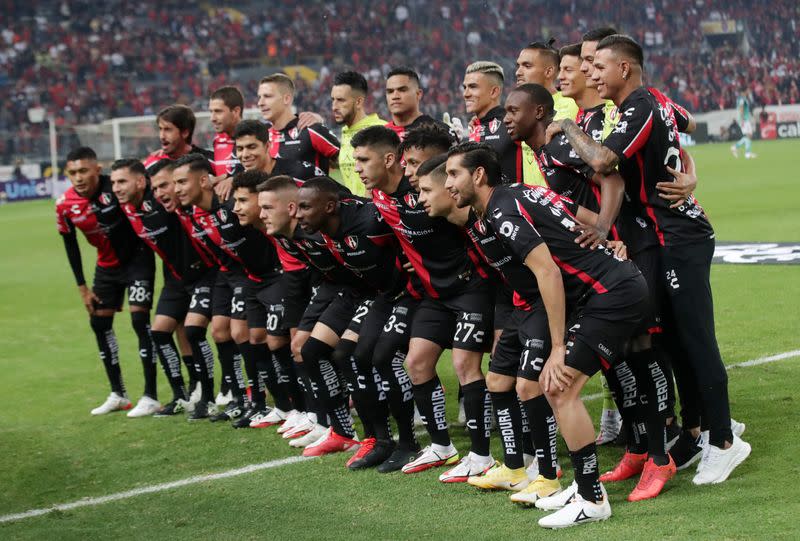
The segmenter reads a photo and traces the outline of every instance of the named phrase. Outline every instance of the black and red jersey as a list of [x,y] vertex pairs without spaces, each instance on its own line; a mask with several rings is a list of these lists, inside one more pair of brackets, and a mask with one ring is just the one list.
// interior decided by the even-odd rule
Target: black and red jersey
[[304,176],[303,171],[319,169],[323,174],[327,174],[329,170],[330,160],[338,155],[340,144],[338,140],[324,125],[317,123],[301,130],[297,126],[299,118],[295,117],[281,131],[270,127],[270,155],[274,158],[280,158],[286,161],[293,171],[297,169],[299,175],[292,174],[295,178],[306,179],[311,177]]
[[601,195],[599,187],[591,179],[594,175],[594,171],[575,152],[565,134],[559,133],[548,143],[535,151],[536,160],[549,189],[594,212],[599,212],[600,208]]
[[[689,196],[684,204],[676,208],[670,208],[670,202],[658,196],[656,183],[671,180],[671,176],[666,169],[668,165],[677,170],[681,170],[680,147],[677,122],[669,107],[665,107],[643,86],[631,93],[619,107],[620,118],[616,126],[602,144],[619,156],[619,171],[625,181],[626,199],[642,207],[645,216],[654,229],[657,245],[668,246],[713,238],[714,232],[702,208],[693,195]],[[622,240],[627,240],[621,230]]]
[[524,265],[510,255],[502,242],[486,220],[480,218],[471,210],[465,229],[474,246],[476,251],[480,256],[514,292],[513,297],[513,303],[515,307],[524,310],[530,310],[540,296],[535,275]]
[[211,210],[207,212],[195,207],[193,221],[207,233],[204,238],[215,246],[223,270],[232,271],[241,270],[247,277],[256,282],[269,282],[279,275],[281,267],[273,241],[262,231],[253,227],[240,225],[238,217],[233,213],[234,202],[231,198],[221,204],[215,196]]
[[213,141],[213,167],[215,176],[232,176],[244,170],[235,152],[235,142],[231,136],[224,132],[216,134]]
[[477,274],[466,248],[468,242],[461,228],[440,217],[432,218],[428,216],[423,206],[418,204],[418,194],[404,176],[394,194],[387,194],[379,190],[373,190],[372,195],[373,201],[378,211],[397,237],[404,253],[412,265],[426,295],[432,298],[446,298],[460,293],[468,282]]
[[570,230],[577,222],[575,215],[577,204],[544,187],[517,184],[508,187],[500,186],[494,189],[487,205],[485,219],[501,240],[509,253],[518,263],[523,264],[529,253],[541,244],[546,243],[553,260],[562,272],[567,303],[572,306],[591,294],[603,294],[628,278],[638,275],[639,271],[631,261],[617,259],[611,251],[601,248],[590,250],[574,242],[579,234]]
[[674,115],[676,128],[680,133],[685,133],[689,125],[689,121],[690,115],[686,109],[673,101],[659,90],[653,87],[648,87],[648,92],[667,110]]
[[469,125],[469,139],[474,142],[485,143],[491,146],[497,153],[500,161],[501,169],[504,179],[504,184],[511,184],[523,179],[523,153],[521,144],[513,141],[508,134],[507,129],[503,121],[505,114],[505,108],[498,106],[490,110],[483,118],[473,118]]
[[454,141],[458,138],[454,130],[449,126],[443,122],[437,120],[430,116],[425,114],[422,114],[406,126],[400,126],[391,121],[384,126],[395,132],[402,142],[405,138],[407,132],[413,129],[426,124],[431,124],[439,126],[449,131]]
[[[165,153],[162,149],[158,150],[153,152],[146,157],[143,161],[145,168],[149,170],[155,164],[163,160],[173,161],[179,158],[174,158]],[[213,152],[199,147],[195,145],[191,145],[190,154],[200,154],[207,158],[209,162],[213,166],[215,162]]]
[[275,159],[275,164],[270,174],[271,176],[286,175],[292,177],[298,185],[302,185],[307,180],[317,177],[326,175],[327,173],[312,163],[305,161],[295,161],[280,157]]
[[81,230],[89,243],[97,249],[97,265],[104,268],[115,268],[127,262],[142,248],[141,242],[132,228],[112,190],[110,177],[101,174],[97,190],[92,196],[87,198],[80,195],[71,187],[56,200],[56,214],[57,228],[60,234],[66,236],[74,236],[77,228]]
[[604,131],[606,124],[606,119],[607,103],[602,103],[594,107],[587,109],[580,109],[576,117],[575,121],[582,131],[591,137],[596,143],[602,143]]
[[395,296],[408,286],[408,275],[403,269],[399,259],[399,242],[372,202],[367,202],[357,199],[350,199],[339,202],[340,225],[337,232],[331,235],[321,233],[332,251],[344,266],[378,292]]
[[170,273],[175,279],[193,282],[215,264],[205,251],[197,246],[181,225],[179,215],[168,211],[157,201],[148,186],[141,203],[138,207],[128,202],[121,205],[135,233],[162,259],[164,271]]

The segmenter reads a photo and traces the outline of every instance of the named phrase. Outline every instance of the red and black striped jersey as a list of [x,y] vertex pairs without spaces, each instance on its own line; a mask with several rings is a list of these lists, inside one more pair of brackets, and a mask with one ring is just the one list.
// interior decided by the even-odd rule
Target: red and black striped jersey
[[577,155],[565,134],[559,132],[551,141],[535,151],[536,160],[549,189],[594,212],[600,212],[600,188],[590,180],[594,175],[594,171]]
[[[176,160],[180,157],[171,157],[162,150],[160,149],[153,152],[146,157],[143,161],[145,168],[148,169],[157,163],[163,160],[169,160],[171,161]],[[207,158],[209,162],[214,166],[214,152],[192,145],[189,153],[202,155]]]
[[418,204],[418,195],[407,179],[403,177],[395,193],[387,194],[379,190],[373,190],[372,197],[376,208],[398,239],[404,254],[412,265],[426,295],[432,298],[445,298],[461,293],[472,278],[477,276],[475,267],[468,254],[467,247],[469,240],[465,238],[463,229],[439,217],[433,218],[428,216],[423,206]]
[[498,106],[490,110],[483,118],[473,118],[469,125],[469,139],[474,142],[485,143],[491,146],[497,153],[500,161],[501,169],[504,179],[503,184],[510,184],[523,180],[523,152],[520,144],[511,140],[503,120],[505,116],[505,108]]
[[65,236],[75,236],[76,229],[80,229],[89,243],[97,249],[97,265],[106,268],[115,268],[129,261],[138,250],[142,249],[141,242],[132,228],[112,190],[110,177],[101,174],[96,192],[89,198],[81,196],[71,187],[57,199],[55,208],[58,233]]
[[327,175],[329,171],[330,160],[338,155],[340,144],[337,138],[324,125],[317,123],[301,130],[297,126],[299,118],[295,117],[281,131],[270,127],[270,155],[274,158],[281,158],[286,162],[285,167],[293,172],[296,168],[301,174],[288,173],[297,178],[304,179],[311,178],[301,173],[305,171],[312,171],[319,170],[323,174]]
[[224,132],[216,134],[213,141],[213,160],[212,164],[215,176],[232,176],[244,170],[235,152],[235,142],[230,135]]
[[425,114],[422,114],[406,126],[400,126],[391,121],[384,126],[395,132],[402,142],[405,138],[407,132],[413,129],[426,124],[431,124],[439,126],[447,130],[450,134],[453,140],[457,140],[457,135],[453,129],[443,122],[437,120],[430,116]]

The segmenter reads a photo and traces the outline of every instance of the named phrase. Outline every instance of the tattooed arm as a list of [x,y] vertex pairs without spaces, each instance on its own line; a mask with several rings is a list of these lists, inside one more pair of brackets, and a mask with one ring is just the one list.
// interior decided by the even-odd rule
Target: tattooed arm
[[567,137],[571,145],[580,158],[595,171],[602,174],[609,174],[613,173],[619,161],[617,154],[603,145],[595,142],[592,138],[582,131],[580,127],[573,121],[568,119],[564,119],[556,122],[558,122],[562,131]]

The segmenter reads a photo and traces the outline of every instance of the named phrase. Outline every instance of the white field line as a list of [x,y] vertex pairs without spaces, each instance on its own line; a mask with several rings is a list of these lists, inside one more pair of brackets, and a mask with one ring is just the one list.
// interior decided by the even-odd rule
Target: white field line
[[[293,456],[225,471],[218,473],[191,477],[176,481],[147,486],[99,497],[85,498],[68,503],[54,505],[47,508],[34,509],[20,513],[4,515],[0,516],[0,523],[16,521],[43,515],[56,511],[66,511],[83,507],[95,506],[115,501],[126,499],[145,494],[155,493],[199,483],[234,477],[257,471],[276,468],[308,460],[311,459],[301,456]],[[728,365],[727,369],[755,366],[779,361],[800,356],[800,349]],[[583,401],[590,401],[602,397],[600,393],[583,396]]]

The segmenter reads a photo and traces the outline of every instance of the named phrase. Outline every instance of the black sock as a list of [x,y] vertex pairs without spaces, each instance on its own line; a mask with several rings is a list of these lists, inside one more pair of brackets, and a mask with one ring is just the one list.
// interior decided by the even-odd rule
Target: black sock
[[491,401],[486,387],[485,380],[481,379],[462,386],[464,397],[464,406],[471,443],[471,452],[482,457],[490,456]]
[[188,341],[192,350],[196,377],[201,385],[202,400],[205,402],[213,401],[214,397],[213,393],[214,389],[214,358],[212,349],[206,338],[206,328],[199,326],[186,326],[184,330]]
[[[232,394],[233,398],[239,403],[243,403],[244,387],[243,377],[241,371],[242,357],[239,349],[233,340],[216,343],[219,358],[222,371],[223,377],[228,383],[228,388]],[[224,392],[221,387],[220,392]]]
[[143,394],[155,400],[158,400],[157,391],[157,371],[156,367],[157,361],[152,338],[150,333],[149,312],[131,312],[131,318],[132,326],[138,338],[138,350],[143,369],[145,383]]
[[250,382],[250,407],[259,411],[265,409],[266,401],[264,386],[264,382],[262,380],[260,367],[265,361],[262,357],[269,358],[269,351],[266,344],[253,344],[246,342],[236,345],[244,358],[244,363],[247,377]]
[[[245,377],[244,357],[241,349],[236,344],[236,351],[233,356],[233,360],[231,372],[231,376],[232,378],[230,390],[234,400],[241,404],[245,402],[247,388],[249,384]],[[250,345],[246,341],[245,344]]]
[[631,367],[631,362],[634,362],[634,354],[630,354],[628,358],[617,363],[606,374],[606,379],[622,418],[626,434],[626,447],[629,452],[639,454],[646,452],[647,448],[646,432],[643,426],[639,426],[638,419],[640,412],[640,399],[637,379]]
[[295,364],[292,358],[290,346],[286,345],[271,351],[273,360],[276,365],[276,371],[278,375],[278,383],[283,390],[283,394],[287,397],[288,401],[283,407],[279,404],[279,399],[273,395],[276,407],[281,410],[287,412],[293,409],[300,411],[305,411],[305,397],[302,387],[299,383],[299,379],[295,369]]
[[294,370],[296,375],[298,387],[302,390],[305,407],[304,411],[309,412],[315,412],[316,400],[304,363],[298,363],[293,361],[294,363]]
[[426,429],[430,436],[431,442],[438,445],[447,446],[451,444],[447,426],[445,406],[445,395],[438,376],[434,376],[430,381],[417,385],[413,385],[413,389],[414,399],[418,409],[425,423]]
[[334,348],[311,336],[302,347],[301,355],[311,378],[317,385],[317,392],[323,412],[328,415],[333,431],[340,435],[351,438],[355,436],[351,416],[345,399],[343,386],[330,359]]
[[556,421],[551,407],[544,394],[524,402],[532,432],[539,469],[539,474],[550,480],[556,479],[557,473],[556,432]]
[[156,346],[156,350],[166,376],[168,380],[173,393],[173,400],[181,399],[186,400],[186,393],[181,368],[181,359],[171,334],[163,331],[151,331],[152,338]]
[[198,382],[197,375],[195,360],[193,355],[183,355],[182,357],[183,363],[187,370],[189,377],[189,383],[188,385],[189,393],[193,392]]
[[517,398],[521,416],[522,432],[523,453],[535,457],[536,452],[532,437],[532,433],[526,409],[521,399]]
[[106,371],[107,376],[112,392],[116,393],[121,396],[126,396],[126,390],[122,378],[118,353],[119,349],[116,337],[113,328],[113,316],[98,316],[92,315],[90,318],[90,325],[95,335],[100,357]]
[[[389,410],[396,422],[398,431],[398,445],[405,449],[417,449],[419,445],[416,439],[413,423],[414,411],[414,396],[411,381],[403,365],[405,358],[405,351],[397,350],[393,354],[379,353],[385,358],[377,358],[378,353],[377,349],[374,361],[383,383],[383,387],[386,394]],[[384,357],[391,356],[390,360]]]
[[590,444],[576,451],[570,451],[570,455],[573,466],[575,476],[575,480],[578,486],[578,492],[585,501],[592,502],[597,502],[603,499],[599,478],[598,462],[595,443]]
[[524,467],[522,436],[522,420],[518,398],[514,390],[505,392],[491,392],[491,397],[494,407],[497,424],[503,446],[505,466],[511,469],[516,469]]
[[276,408],[282,411],[287,412],[292,409],[292,404],[289,391],[290,387],[289,383],[294,380],[283,369],[273,351],[269,351],[269,356],[263,368],[264,376],[264,382]]
[[669,387],[671,383],[663,369],[664,361],[654,348],[633,354],[631,358],[636,360],[636,374],[637,382],[645,399],[641,402],[640,421],[644,423],[647,435],[646,441],[648,456],[659,466],[666,465],[669,461],[666,450],[666,419],[669,412]]

